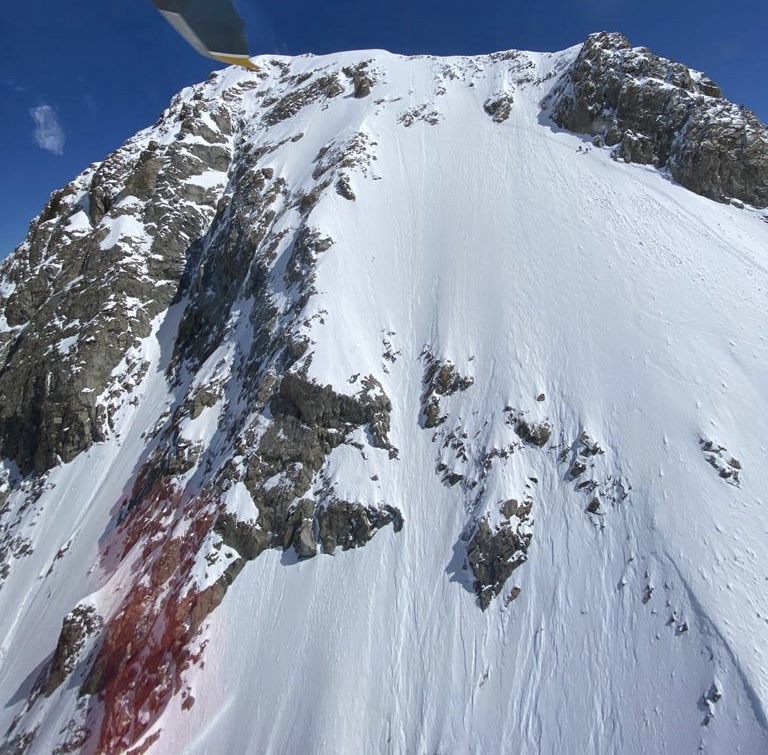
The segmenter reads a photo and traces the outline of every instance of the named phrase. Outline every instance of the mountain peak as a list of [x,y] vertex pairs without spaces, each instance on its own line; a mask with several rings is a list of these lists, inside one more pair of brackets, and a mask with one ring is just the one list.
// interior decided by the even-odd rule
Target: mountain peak
[[760,497],[767,484],[759,429],[768,422],[763,325],[765,278],[765,126],[726,100],[705,76],[635,47],[619,34],[601,33],[562,53],[503,52],[473,57],[398,56],[378,51],[255,59],[256,71],[228,69],[177,95],[159,120],[54,195],[0,273],[0,515],[4,747],[12,752],[500,752],[618,751],[765,749],[768,664],[755,642],[766,621],[753,607],[765,593]]
[[723,99],[720,88],[706,76],[683,65],[654,55],[646,48],[633,48],[624,36],[616,33],[600,33],[590,35],[563,81],[551,94],[552,119],[559,125],[573,132],[594,135],[596,144],[615,147],[612,155],[627,162],[649,164],[668,171],[671,178],[692,191],[719,201],[736,200],[759,207],[768,206],[768,129],[749,111]]

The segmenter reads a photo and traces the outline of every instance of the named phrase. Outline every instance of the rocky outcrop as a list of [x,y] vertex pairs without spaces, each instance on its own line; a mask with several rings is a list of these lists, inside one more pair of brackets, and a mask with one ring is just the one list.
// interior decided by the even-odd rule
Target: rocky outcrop
[[605,452],[596,441],[593,440],[586,431],[582,431],[578,438],[560,453],[560,457],[561,461],[569,462],[569,466],[567,476],[570,480],[575,480],[582,476],[586,471],[594,466],[593,457],[605,454]]
[[546,420],[539,422],[534,421],[527,418],[521,413],[517,413],[510,417],[509,422],[514,428],[517,435],[526,442],[538,447],[542,447],[549,441],[552,431],[551,424]]
[[82,659],[82,653],[89,638],[96,636],[104,626],[103,620],[92,605],[80,605],[71,611],[64,619],[62,628],[53,657],[42,677],[38,681],[38,687],[44,696],[49,696],[61,685]]
[[440,403],[440,398],[446,396],[465,391],[473,385],[474,379],[470,376],[463,376],[458,373],[454,364],[447,360],[441,361],[426,350],[422,355],[425,365],[423,381],[421,421],[423,428],[434,428],[446,421],[446,416],[441,414]]
[[[532,503],[530,498],[521,502],[511,499],[500,505],[501,522],[494,528],[486,516],[479,523],[467,544],[467,561],[474,577],[474,586],[481,609],[485,610],[490,604],[492,599],[502,591],[507,580],[515,570],[527,560],[527,553],[532,539],[531,516]],[[515,597],[520,593],[518,588]]]
[[396,532],[401,529],[403,520],[399,511],[391,505],[374,506],[337,500],[330,489],[312,493],[310,487],[333,449],[347,442],[355,428],[366,427],[372,446],[385,450],[394,458],[394,451],[387,438],[391,405],[377,381],[371,377],[363,379],[360,391],[355,397],[338,394],[329,386],[322,386],[290,372],[282,380],[269,405],[273,419],[257,441],[251,441],[246,437],[240,451],[244,459],[244,483],[259,511],[256,521],[248,523],[225,511],[218,517],[216,528],[225,544],[235,549],[241,557],[250,560],[267,548],[294,548],[301,558],[313,557],[321,544],[324,553],[332,553],[337,546],[345,550],[363,545],[382,527],[392,523]]
[[36,730],[26,732],[7,738],[4,743],[0,746],[0,755],[26,755],[34,741],[38,730]]
[[331,99],[340,95],[344,90],[336,74],[327,74],[314,78],[310,83],[303,87],[291,90],[272,104],[268,101],[264,104],[272,105],[263,118],[264,125],[272,126],[295,115],[308,105],[319,100]]
[[730,484],[736,486],[740,486],[740,476],[742,469],[740,461],[733,456],[727,451],[726,447],[717,443],[713,440],[702,436],[699,440],[700,447],[708,464],[716,471],[721,479]]
[[761,208],[768,205],[768,129],[748,110],[724,99],[719,87],[705,76],[682,65],[654,55],[646,48],[634,48],[623,35],[616,33],[597,33],[589,37],[572,65],[547,101],[553,120],[558,126],[577,133],[593,135],[597,143],[614,147],[613,154],[617,159],[665,168],[674,180],[692,191],[718,201],[728,201],[731,197]]
[[390,445],[387,438],[390,422],[391,403],[384,393],[380,383],[371,375],[361,379],[361,388],[356,396],[343,395],[334,391],[331,386],[321,386],[294,372],[286,375],[281,382],[278,392],[270,405],[274,416],[293,416],[306,425],[347,433],[355,426],[369,425],[373,447],[390,449]]
[[401,512],[393,506],[387,505],[376,507],[334,500],[320,511],[318,516],[319,528],[319,539],[324,553],[332,554],[337,547],[346,550],[359,547],[369,541],[378,530],[391,523],[395,532],[399,532],[404,524]]
[[363,61],[355,66],[349,66],[342,68],[343,72],[351,81],[354,88],[354,96],[359,99],[366,97],[370,94],[375,83],[376,79],[370,68],[370,61]]
[[485,102],[483,107],[486,114],[490,116],[495,123],[502,123],[509,118],[514,100],[512,93],[505,92],[495,97],[490,98]]
[[558,460],[565,470],[563,477],[564,481],[573,484],[574,490],[585,497],[584,511],[594,517],[593,521],[603,528],[606,524],[599,519],[608,512],[610,507],[618,507],[626,501],[632,489],[630,481],[621,474],[621,467],[618,460],[607,460],[608,455],[605,449],[584,429],[571,443],[567,443],[561,438]]
[[[9,326],[0,336],[0,454],[14,460],[23,474],[44,472],[60,461],[67,461],[110,434],[109,408],[103,398],[112,372],[135,344],[150,333],[152,318],[167,308],[178,294],[184,270],[213,219],[218,197],[198,178],[211,170],[222,175],[229,167],[231,125],[228,110],[218,103],[177,104],[158,127],[177,131],[177,140],[164,145],[136,138],[52,196],[46,208],[32,224],[26,240],[0,270],[10,293],[0,299],[0,312]],[[120,389],[131,388],[127,377]]]

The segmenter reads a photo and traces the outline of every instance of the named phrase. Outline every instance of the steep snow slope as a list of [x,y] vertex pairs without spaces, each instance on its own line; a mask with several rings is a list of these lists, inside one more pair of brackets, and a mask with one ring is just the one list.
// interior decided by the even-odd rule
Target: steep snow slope
[[[9,752],[108,751],[211,753],[515,753],[764,752],[768,746],[768,557],[765,553],[768,425],[767,224],[758,210],[715,203],[675,185],[656,169],[616,162],[607,151],[553,126],[541,105],[579,50],[554,55],[508,54],[470,59],[402,58],[379,52],[257,61],[269,75],[262,94],[244,86],[259,76],[229,70],[182,97],[185,102],[225,102],[239,131],[226,186],[214,175],[218,208],[176,303],[156,316],[136,352],[148,365],[134,388],[114,392],[110,436],[45,474],[36,500],[10,462],[8,525],[31,546],[15,558],[2,589],[2,713]],[[295,442],[280,417],[294,415],[311,426],[310,409],[328,396],[300,393],[313,383],[375,407],[360,421],[341,418],[345,442],[330,441],[306,494],[318,508],[309,510],[313,543],[342,501],[367,506],[375,534],[308,559],[300,528],[253,558],[208,509],[258,523],[270,497],[295,470],[268,479],[253,498],[250,447],[262,459],[270,421],[286,446]],[[289,190],[268,221],[257,201],[238,203],[238,188],[257,167],[236,156],[250,150],[267,182],[281,179]],[[63,618],[78,604],[95,607],[83,652],[54,653]],[[335,77],[343,93],[285,101],[309,74]],[[282,372],[276,357],[252,356],[268,330],[278,340],[302,345]],[[274,242],[256,287],[248,253],[247,221],[268,226],[252,259]],[[214,586],[239,555],[248,560],[217,600],[184,603]],[[163,639],[176,620],[167,605],[201,616],[193,631]],[[170,468],[164,453],[173,432],[173,454],[195,446],[191,462]],[[52,689],[50,664],[72,657],[62,684]],[[186,405],[207,386],[217,387],[195,411]],[[143,657],[130,645],[136,639],[160,651]],[[265,327],[258,314],[265,298],[275,304]],[[93,682],[99,661],[116,682]],[[226,234],[233,261],[220,273]],[[174,537],[186,555],[167,556]],[[144,149],[161,127],[138,137]],[[148,487],[147,468],[165,474]],[[151,683],[160,691],[126,694]],[[130,359],[112,372],[118,384]]]
[[[766,522],[760,519],[765,444],[765,230],[753,216],[718,206],[671,185],[654,172],[615,165],[602,151],[580,154],[581,141],[539,125],[536,91],[517,100],[503,128],[486,118],[473,91],[458,87],[439,127],[400,130],[395,122],[365,122],[374,140],[393,149],[377,153],[379,181],[351,205],[334,196],[316,210],[336,244],[319,265],[314,311],[328,310],[310,374],[336,386],[360,367],[377,375],[394,402],[393,425],[402,463],[381,483],[381,498],[399,502],[407,523],[401,536],[379,537],[362,552],[281,567],[277,553],[250,564],[214,621],[208,658],[222,681],[197,696],[203,723],[234,714],[227,742],[231,752],[260,741],[266,750],[348,752],[620,752],[692,750],[701,740],[709,751],[758,752],[765,746],[765,616],[759,609],[768,573],[759,565]],[[631,481],[631,495],[597,521],[584,514],[584,499],[565,486],[553,452],[523,450],[500,471],[485,493],[490,503],[523,494],[527,478],[540,478],[534,497],[535,533],[528,563],[515,576],[523,589],[517,601],[482,615],[461,583],[455,549],[474,496],[459,487],[446,490],[433,471],[441,446],[416,426],[421,390],[420,352],[426,345],[476,379],[447,421],[467,432],[470,460],[515,438],[502,413],[508,404],[551,418],[557,433],[572,441],[584,428],[610,451],[612,472]],[[714,436],[743,459],[742,488],[728,487],[707,465],[698,445],[699,434]],[[711,727],[701,729],[701,699],[715,680],[728,689]],[[401,356],[385,375],[379,343],[389,333]],[[221,727],[204,725],[197,751],[207,752],[222,735]],[[366,480],[340,463],[336,473],[357,495]],[[230,673],[259,688],[256,706]],[[648,604],[641,603],[647,583],[656,588]],[[533,398],[543,391],[547,400],[538,408]]]

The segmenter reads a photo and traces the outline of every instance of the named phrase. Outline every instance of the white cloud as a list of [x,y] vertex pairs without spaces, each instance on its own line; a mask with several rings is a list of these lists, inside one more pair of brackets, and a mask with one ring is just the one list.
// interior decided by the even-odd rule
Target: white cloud
[[57,155],[62,155],[65,141],[65,134],[59,123],[55,109],[49,105],[41,105],[31,109],[30,114],[35,123],[33,137],[37,146]]
[[11,88],[14,92],[18,93],[22,93],[27,91],[27,87],[17,82],[13,79],[8,79],[4,82],[7,87]]

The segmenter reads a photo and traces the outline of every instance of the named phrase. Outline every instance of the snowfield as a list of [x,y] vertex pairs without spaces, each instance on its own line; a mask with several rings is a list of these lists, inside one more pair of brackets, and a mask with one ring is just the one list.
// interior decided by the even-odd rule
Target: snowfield
[[[356,392],[355,375],[373,375],[391,402],[390,439],[398,458],[368,444],[365,428],[330,453],[322,473],[340,500],[397,506],[405,521],[401,532],[386,526],[364,547],[299,560],[294,550],[269,549],[247,563],[194,639],[202,659],[181,671],[182,688],[135,743],[148,753],[486,754],[768,753],[768,319],[768,228],[764,211],[717,203],[687,191],[653,168],[614,161],[607,149],[552,126],[541,103],[579,48],[560,53],[472,58],[405,58],[378,51],[279,60],[293,76],[370,61],[375,80],[370,96],[319,100],[267,128],[260,119],[268,109],[251,89],[235,89],[255,74],[227,69],[202,86],[205,98],[230,97],[253,144],[280,144],[260,162],[295,191],[311,191],[322,147],[360,142],[347,178],[354,201],[330,187],[310,210],[310,226],[333,243],[316,258],[314,291],[300,312],[311,344],[306,377],[345,395]],[[16,558],[0,591],[0,723],[38,731],[28,753],[53,753],[78,708],[82,670],[43,701],[27,703],[37,676],[56,647],[63,618],[78,604],[92,605],[107,620],[136,581],[135,554],[109,570],[98,553],[150,447],[152,432],[175,405],[167,377],[184,301],[159,316],[134,356],[149,367],[121,401],[111,437],[51,471],[38,498],[19,488],[3,511],[3,525],[28,541],[31,553]],[[483,611],[467,563],[467,538],[482,518],[499,527],[501,502],[530,499],[531,517],[519,521],[532,536],[525,560]],[[227,379],[252,336],[245,323],[255,303],[243,293],[224,339],[189,383]],[[472,384],[440,398],[441,424],[423,426],[426,354],[450,363]],[[180,428],[183,438],[226,455],[219,420],[238,397],[229,395]],[[103,249],[132,237],[137,260],[150,253],[145,227],[129,215],[109,227]],[[239,482],[221,499],[242,521],[256,520],[260,506]],[[201,589],[216,581],[234,556],[210,565],[203,549],[189,580]],[[519,439],[514,417],[549,425],[552,435],[542,446]],[[195,185],[222,195],[232,190],[233,171],[202,173]],[[509,117],[497,123],[482,106],[502,93],[512,95]],[[278,218],[272,235],[297,226],[296,209]],[[185,473],[184,485],[202,489],[204,473],[197,466]],[[272,269],[277,281],[289,259],[279,246]],[[157,125],[139,138],[171,139]],[[81,213],[70,226],[80,234],[87,224]],[[75,752],[97,752],[88,739]]]

